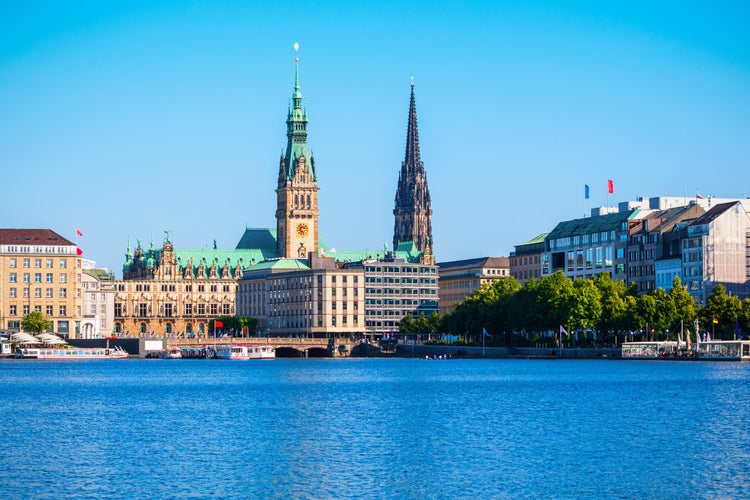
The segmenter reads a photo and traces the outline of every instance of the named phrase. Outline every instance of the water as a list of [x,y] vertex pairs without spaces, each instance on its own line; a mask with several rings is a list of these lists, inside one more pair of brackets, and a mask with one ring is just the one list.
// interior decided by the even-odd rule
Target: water
[[0,361],[0,498],[624,498],[746,498],[749,490],[750,364],[734,363],[556,360],[465,360],[431,361],[404,359],[279,359],[265,363],[194,360],[142,360],[70,362]]

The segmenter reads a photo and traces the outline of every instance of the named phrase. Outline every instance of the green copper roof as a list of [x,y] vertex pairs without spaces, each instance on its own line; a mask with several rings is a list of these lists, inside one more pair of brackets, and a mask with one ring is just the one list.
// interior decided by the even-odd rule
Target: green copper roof
[[300,259],[273,259],[261,262],[252,267],[250,271],[260,271],[272,269],[275,270],[304,270],[311,269],[305,263],[305,261]]
[[[387,257],[387,252],[386,248],[369,250],[339,250],[326,248],[321,245],[320,255],[334,258],[338,262],[357,262],[370,259],[383,259]],[[411,263],[419,262],[422,254],[416,247],[412,241],[401,242],[394,253],[395,258]]]
[[543,243],[545,239],[549,233],[543,233],[530,240],[515,246],[522,246],[538,244]]
[[286,178],[291,179],[294,175],[299,159],[304,156],[309,175],[315,181],[315,173],[312,156],[307,144],[307,127],[308,121],[306,112],[302,106],[302,96],[299,84],[298,58],[295,58],[295,81],[292,99],[292,105],[288,113],[287,124],[287,133],[288,141],[285,156]]
[[547,239],[553,239],[600,232],[605,231],[620,230],[623,222],[627,221],[634,217],[639,213],[639,209],[635,209],[627,212],[620,212],[566,221],[560,222],[548,235]]
[[248,250],[258,250],[263,256],[261,260],[265,260],[278,257],[276,245],[277,239],[276,230],[265,228],[246,228],[246,229],[236,247],[237,250],[243,249]]

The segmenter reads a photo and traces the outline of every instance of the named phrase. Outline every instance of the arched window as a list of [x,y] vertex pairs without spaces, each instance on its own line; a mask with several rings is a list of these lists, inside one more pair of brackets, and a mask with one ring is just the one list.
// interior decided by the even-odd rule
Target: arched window
[[121,324],[119,323],[115,323],[114,328],[114,332],[119,334],[120,332],[121,334]]
[[308,193],[306,200],[306,205],[308,209],[311,208],[311,199],[309,194]]
[[185,331],[189,333],[192,333],[193,329],[192,328],[192,324],[187,322]]
[[147,333],[146,332],[146,324],[141,322],[139,330],[141,334]]
[[172,333],[172,324],[170,323],[166,323],[165,328],[166,333],[168,334]]

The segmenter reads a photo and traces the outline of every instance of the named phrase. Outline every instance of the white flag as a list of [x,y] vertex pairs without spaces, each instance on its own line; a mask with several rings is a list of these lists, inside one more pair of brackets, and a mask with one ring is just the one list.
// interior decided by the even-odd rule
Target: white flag
[[568,333],[561,324],[560,326],[560,334],[563,334],[567,336],[568,334]]

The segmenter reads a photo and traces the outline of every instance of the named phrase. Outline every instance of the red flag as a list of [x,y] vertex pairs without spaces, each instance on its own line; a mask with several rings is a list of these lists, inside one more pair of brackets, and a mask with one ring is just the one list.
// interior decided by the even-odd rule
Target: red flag
[[718,322],[718,318],[714,317],[713,316],[712,321],[715,324],[719,323]]
[[614,187],[613,180],[608,180],[608,192],[609,194],[613,194],[614,190]]
[[83,233],[78,229],[76,229],[76,235],[79,236],[83,236]]
[[215,327],[218,328],[222,328],[224,325],[223,321],[217,321],[219,320],[215,321]]
[[83,251],[79,248],[77,248],[77,255],[81,256],[83,253]]

